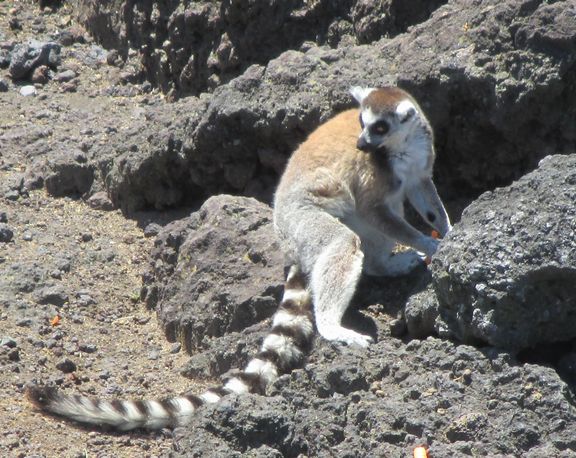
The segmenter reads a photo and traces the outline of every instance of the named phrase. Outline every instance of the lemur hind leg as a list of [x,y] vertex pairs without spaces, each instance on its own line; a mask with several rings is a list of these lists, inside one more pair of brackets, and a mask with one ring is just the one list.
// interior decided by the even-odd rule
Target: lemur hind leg
[[374,276],[385,276],[392,277],[404,275],[409,273],[416,268],[424,265],[424,256],[412,249],[405,251],[396,253],[392,252],[396,245],[395,241],[388,237],[382,232],[363,219],[355,215],[344,222],[359,236],[362,244],[362,250],[365,254],[364,265],[364,272],[369,275]]
[[[322,230],[315,232],[309,242],[321,247],[316,256],[310,272],[310,288],[312,293],[316,323],[319,334],[327,340],[342,342],[352,346],[366,347],[372,342],[372,338],[342,326],[342,318],[350,304],[354,294],[362,272],[364,255],[361,249],[360,238],[351,230],[335,218],[327,214],[315,215],[315,225]],[[327,233],[330,237],[326,238]]]

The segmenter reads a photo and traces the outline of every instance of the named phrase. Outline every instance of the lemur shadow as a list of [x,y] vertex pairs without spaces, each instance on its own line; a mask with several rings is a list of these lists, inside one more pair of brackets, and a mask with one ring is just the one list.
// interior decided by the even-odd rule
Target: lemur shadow
[[403,312],[406,304],[411,296],[427,288],[431,282],[431,272],[423,264],[409,274],[398,277],[379,277],[363,275],[361,279],[356,292],[352,301],[352,305],[347,311],[343,319],[343,325],[363,334],[369,335],[376,341],[386,336],[402,337],[406,334],[405,325],[403,327]]

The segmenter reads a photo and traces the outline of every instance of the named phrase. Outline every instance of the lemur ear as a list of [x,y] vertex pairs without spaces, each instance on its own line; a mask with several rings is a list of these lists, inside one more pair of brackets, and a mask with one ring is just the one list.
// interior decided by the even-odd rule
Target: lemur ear
[[404,100],[398,104],[396,109],[396,113],[401,123],[403,123],[407,121],[416,114],[416,109],[413,103],[408,100]]
[[374,90],[376,89],[372,88],[369,88],[357,86],[355,86],[350,88],[350,93],[359,104],[362,104],[362,101]]

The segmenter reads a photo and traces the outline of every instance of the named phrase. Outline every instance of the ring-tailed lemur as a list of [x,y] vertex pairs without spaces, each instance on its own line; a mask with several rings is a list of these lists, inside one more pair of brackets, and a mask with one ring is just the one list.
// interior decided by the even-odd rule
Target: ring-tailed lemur
[[280,375],[302,365],[313,338],[313,313],[319,334],[326,339],[364,347],[372,341],[370,337],[341,326],[341,318],[349,305],[363,270],[372,275],[400,275],[408,272],[423,262],[423,255],[414,250],[393,254],[394,245],[398,242],[412,247],[428,256],[435,254],[439,241],[419,232],[404,219],[403,203],[407,198],[423,218],[443,236],[451,229],[450,221],[432,181],[434,154],[432,130],[425,116],[413,98],[401,89],[388,87],[378,89],[354,87],[350,92],[360,104],[360,112],[354,108],[337,115],[316,129],[292,156],[281,179],[274,201],[274,225],[291,265],[283,298],[273,318],[271,331],[263,341],[260,351],[243,370],[219,387],[208,390],[200,395],[185,395],[164,400],[132,401],[106,401],[78,395],[67,395],[53,388],[35,385],[27,386],[27,396],[41,410],[86,424],[105,425],[122,431],[137,428],[158,429],[186,424],[201,404],[217,402],[225,394],[250,392],[264,393],[267,386]]

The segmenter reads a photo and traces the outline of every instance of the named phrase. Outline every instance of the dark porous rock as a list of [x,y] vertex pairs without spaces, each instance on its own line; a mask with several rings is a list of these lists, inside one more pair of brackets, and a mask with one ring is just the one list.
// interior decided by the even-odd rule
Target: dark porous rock
[[435,334],[435,330],[436,320],[438,316],[438,302],[432,286],[429,287],[411,296],[408,300],[405,306],[404,313],[408,334],[413,338],[423,338]]
[[[294,149],[318,125],[338,111],[355,105],[347,90],[354,85],[380,86],[394,83],[412,92],[434,126],[437,150],[436,177],[441,195],[461,198],[468,202],[484,191],[509,184],[535,167],[541,158],[552,153],[572,153],[576,138],[576,23],[561,1],[550,5],[529,0],[491,0],[479,6],[469,0],[453,0],[435,10],[428,20],[391,39],[383,38],[366,45],[340,44],[335,48],[312,45],[275,54],[273,60],[247,60],[234,73],[238,75],[209,94],[185,98],[173,104],[147,107],[144,116],[103,144],[95,145],[90,155],[114,204],[127,213],[147,207],[160,209],[186,203],[220,193],[244,194],[269,202],[286,161]],[[210,76],[199,63],[214,50],[214,66],[235,67],[234,54],[242,45],[220,30],[216,36],[217,45],[167,67],[158,68],[173,55],[150,44],[144,51],[147,71],[156,72],[152,80],[172,91],[177,86],[185,93],[196,93]],[[206,21],[221,14],[213,5],[201,2],[170,15],[170,8],[153,14],[158,25],[138,23],[130,32],[139,35],[166,24],[158,18],[165,17],[170,26],[157,33],[179,38],[166,46],[185,47],[194,45],[185,40],[191,23],[215,32]],[[254,12],[242,12],[231,6],[230,18],[238,18],[240,24]],[[110,11],[111,21],[120,21],[110,34],[122,29],[122,19]],[[364,3],[356,2],[354,7],[362,18]],[[303,8],[305,22],[316,16]],[[284,6],[275,13],[281,16],[290,7]],[[395,1],[397,18],[403,8]],[[262,0],[253,11],[259,11],[266,2]],[[246,34],[258,33],[254,24]],[[135,22],[142,20],[140,15],[129,18]],[[326,3],[317,7],[332,11]]]
[[[203,407],[186,428],[175,429],[175,456],[187,457],[192,456],[213,456],[240,457],[244,456],[263,457],[272,457],[295,456],[307,450],[304,442],[294,437],[296,425],[295,416],[288,402],[280,397],[266,398],[254,394],[240,397],[232,396],[225,398],[221,402]],[[243,454],[249,451],[250,455]],[[193,436],[194,440],[188,440]]]
[[1,69],[5,69],[9,67],[10,61],[10,57],[12,46],[12,44],[2,43],[0,43],[0,67]]
[[272,229],[272,212],[268,206],[250,198],[221,195],[208,199],[200,209],[187,218],[167,225],[159,234],[152,257],[152,270],[144,277],[145,289],[144,295],[149,306],[157,305],[158,315],[169,340],[180,341],[185,349],[189,351],[206,345],[210,338],[232,331],[238,331],[271,315],[276,308],[283,283],[283,256]]
[[86,163],[83,152],[62,150],[52,153],[49,163],[45,166],[50,170],[45,174],[44,183],[47,192],[56,197],[69,196],[76,196],[85,194],[91,187],[94,180],[94,170],[91,164]]
[[77,368],[76,364],[71,360],[67,358],[65,358],[56,363],[56,368],[62,372],[65,373],[70,373],[74,372]]
[[[189,177],[194,163],[189,163],[182,151],[184,141],[188,133],[199,122],[200,114],[206,109],[206,100],[191,98],[168,105],[147,108],[144,116],[136,118],[129,129],[124,129],[110,138],[114,145],[96,145],[91,154],[97,167],[104,179],[108,194],[114,205],[128,213],[145,208],[163,209],[167,207],[191,203],[204,196],[204,191],[196,186]],[[215,157],[213,167],[219,168]]]
[[406,31],[409,26],[423,22],[439,7],[448,2],[444,0],[436,0],[432,1],[420,0],[355,0],[353,4],[351,14],[356,40],[359,44],[371,43],[385,36],[390,37],[397,35]]
[[248,327],[240,332],[232,332],[215,339],[211,339],[208,344],[208,348],[200,351],[192,355],[181,370],[182,375],[192,378],[214,378],[231,371],[243,369],[249,361],[251,357],[255,356],[266,334],[269,330],[269,324],[265,321]]
[[[142,64],[145,69],[147,78],[167,93],[180,96],[199,93],[231,80],[254,64],[263,64],[289,49],[297,49],[307,43],[336,47],[345,43],[363,43],[404,32],[411,25],[422,21],[447,0],[381,0],[373,3],[361,0],[338,2],[323,0],[316,2],[276,2],[269,0],[256,0],[248,7],[241,0],[233,0],[229,2],[188,1],[160,4],[141,2],[132,9],[130,2],[120,0],[106,3],[79,0],[74,13],[97,40],[107,48],[116,48],[122,56],[126,56],[130,46],[140,48]],[[121,12],[131,10],[126,15]]]
[[0,242],[3,243],[11,242],[13,239],[14,234],[12,229],[5,223],[0,223]]
[[60,64],[60,44],[53,42],[42,42],[35,40],[31,40],[27,43],[23,44],[17,44],[12,51],[10,65],[8,69],[10,77],[14,80],[26,79],[32,72],[36,68],[44,65],[55,69]]
[[414,27],[409,35],[400,37],[382,48],[386,51],[395,50],[399,67],[398,83],[412,91],[430,117],[436,133],[438,156],[436,167],[438,182],[455,193],[467,192],[474,194],[508,184],[534,168],[544,156],[557,153],[572,154],[576,137],[576,91],[572,88],[576,79],[576,23],[573,19],[574,9],[561,3],[550,4],[528,0],[493,0],[477,3],[466,0],[453,0],[436,11],[430,20]]
[[5,80],[1,78],[0,79],[0,92],[7,92],[9,88],[9,83]]
[[576,229],[576,155],[563,156],[551,156],[544,159],[537,170],[525,176],[510,186],[486,193],[465,210],[461,220],[440,247],[433,260],[434,287],[438,297],[440,318],[437,327],[438,332],[468,342],[481,342],[515,351],[546,343],[576,339],[576,329],[573,324],[576,316],[576,245],[574,236]]
[[90,207],[98,210],[109,211],[113,210],[114,206],[112,202],[105,191],[98,191],[88,198],[87,203]]
[[145,237],[148,237],[157,236],[160,231],[162,228],[162,226],[156,223],[150,223],[145,226],[145,227],[143,232]]
[[552,369],[531,365],[519,366],[509,353],[490,350],[482,352],[470,346],[460,345],[434,338],[404,344],[399,340],[387,338],[365,349],[357,351],[320,342],[314,350],[306,367],[279,378],[270,388],[267,398],[251,395],[225,398],[220,403],[199,408],[188,427],[175,430],[175,456],[332,456],[336,453],[345,456],[410,456],[416,444],[428,446],[431,456],[538,456],[539,452],[546,451],[548,456],[575,456],[576,410],[572,393]]
[[69,301],[69,297],[62,285],[46,287],[39,289],[36,293],[36,299],[39,304],[50,304],[60,306]]

